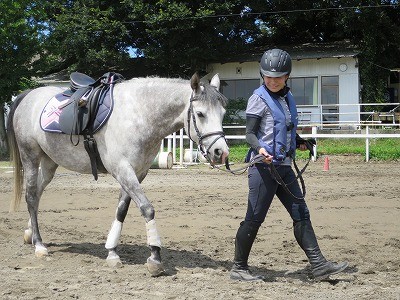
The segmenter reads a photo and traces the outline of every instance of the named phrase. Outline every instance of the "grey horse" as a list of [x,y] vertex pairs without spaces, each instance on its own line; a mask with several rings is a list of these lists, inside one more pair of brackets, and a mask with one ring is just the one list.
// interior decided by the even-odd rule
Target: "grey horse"
[[[152,276],[161,275],[164,271],[160,255],[161,243],[155,220],[155,210],[140,186],[159,150],[162,139],[172,133],[184,128],[192,140],[197,143],[211,164],[224,163],[228,156],[229,150],[223,133],[222,122],[228,100],[219,92],[220,82],[218,74],[213,77],[210,83],[201,81],[196,73],[190,80],[152,77],[131,79],[116,84],[113,89],[114,103],[113,111],[105,125],[94,135],[100,157],[106,171],[114,177],[121,186],[118,207],[105,246],[108,251],[107,263],[114,266],[122,263],[115,249],[119,242],[123,223],[132,199],[140,210],[145,222],[148,244],[151,254],[147,261],[148,270]],[[88,154],[81,142],[76,146],[71,143],[69,135],[65,134],[44,132],[40,126],[40,115],[47,101],[64,90],[60,88],[48,86],[21,93],[16,99],[10,112],[7,125],[11,154],[14,164],[14,196],[9,210],[16,210],[19,206],[25,179],[25,196],[30,218],[24,236],[25,243],[32,243],[35,247],[35,253],[37,257],[48,255],[48,251],[41,238],[38,221],[38,209],[41,196],[46,186],[51,182],[58,166],[80,173],[90,174],[92,170]]]

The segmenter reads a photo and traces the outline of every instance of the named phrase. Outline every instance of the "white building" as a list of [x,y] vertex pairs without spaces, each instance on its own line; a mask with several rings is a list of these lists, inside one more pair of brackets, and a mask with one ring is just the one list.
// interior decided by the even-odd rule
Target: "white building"
[[[292,47],[278,47],[287,51],[292,56],[292,72],[287,83],[295,97],[298,106],[300,122],[304,124],[319,123],[360,123],[360,86],[357,56],[358,52],[354,48],[350,48],[348,42],[333,44],[308,44]],[[208,77],[219,73],[221,81],[221,89],[224,95],[231,99],[243,98],[245,102],[252,93],[262,82],[259,72],[259,61],[263,53],[268,47],[250,55],[228,59],[224,62],[210,63],[207,67]]]

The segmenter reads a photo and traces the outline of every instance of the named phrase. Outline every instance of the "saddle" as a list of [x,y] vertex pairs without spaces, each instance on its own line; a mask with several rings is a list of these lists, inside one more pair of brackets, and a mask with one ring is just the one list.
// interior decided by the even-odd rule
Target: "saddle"
[[85,131],[90,134],[94,129],[95,117],[99,108],[103,102],[106,95],[110,88],[110,86],[124,79],[121,74],[108,72],[96,80],[85,74],[77,72],[73,72],[70,76],[70,89],[64,92],[64,96],[70,97],[69,101],[59,107],[61,109],[61,113],[59,117],[59,125],[62,132],[72,135],[79,135],[84,133]]
[[[97,145],[93,135],[101,126],[95,117],[99,115],[98,112],[106,96],[114,84],[123,80],[123,76],[117,73],[108,72],[96,80],[85,74],[77,72],[73,72],[70,76],[70,89],[64,92],[62,96],[69,97],[68,101],[58,107],[61,110],[59,118],[59,127],[62,132],[70,135],[70,140],[75,146],[79,144],[79,135],[84,135],[84,146],[89,156],[91,163],[92,173],[96,181],[98,177],[97,171],[106,172],[97,149]],[[78,135],[78,139],[76,143],[73,142],[73,135]]]

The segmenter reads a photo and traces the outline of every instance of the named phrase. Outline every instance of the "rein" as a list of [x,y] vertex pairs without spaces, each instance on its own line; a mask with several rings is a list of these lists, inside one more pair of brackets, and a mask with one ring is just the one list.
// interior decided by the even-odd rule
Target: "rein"
[[[305,198],[306,192],[306,188],[302,174],[304,173],[309,164],[314,153],[313,148],[314,143],[315,145],[315,140],[304,140],[304,144],[305,143],[309,151],[309,157],[307,162],[304,167],[300,170],[296,162],[295,158],[292,157],[295,170],[297,174],[295,179],[289,183],[285,183],[277,170],[276,166],[272,163],[267,165],[278,184],[282,186],[285,190],[289,194],[296,199],[300,200]],[[257,163],[261,163],[265,158],[262,154],[257,154],[244,166],[237,169],[231,170],[229,164],[228,159],[226,159],[225,165],[226,169],[223,169],[218,166],[212,166],[212,167],[222,171],[230,173],[234,175],[240,175],[247,171],[248,167],[249,167]],[[300,197],[296,196],[289,190],[288,186],[294,182],[298,180],[300,180],[302,192],[302,196]]]

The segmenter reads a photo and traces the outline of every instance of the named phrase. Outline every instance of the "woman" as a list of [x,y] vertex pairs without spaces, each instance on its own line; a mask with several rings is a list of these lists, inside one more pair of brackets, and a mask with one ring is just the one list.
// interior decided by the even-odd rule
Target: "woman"
[[259,228],[264,221],[274,196],[277,196],[288,212],[293,221],[294,233],[296,240],[307,256],[311,265],[313,278],[320,280],[344,270],[348,266],[347,262],[341,263],[334,263],[325,259],[320,250],[310,219],[309,211],[294,172],[291,165],[295,154],[296,146],[301,150],[307,149],[303,139],[298,139],[300,145],[296,145],[297,111],[295,101],[286,83],[291,71],[291,59],[288,53],[279,49],[270,49],[263,54],[260,64],[260,74],[263,79],[263,84],[255,91],[248,101],[246,112],[246,139],[251,147],[249,154],[250,158],[259,153],[265,157],[262,163],[258,163],[249,167],[248,176],[248,182],[249,188],[247,213],[236,234],[234,263],[230,275],[231,279],[246,281],[263,280],[262,276],[251,275],[248,265],[248,258]]

